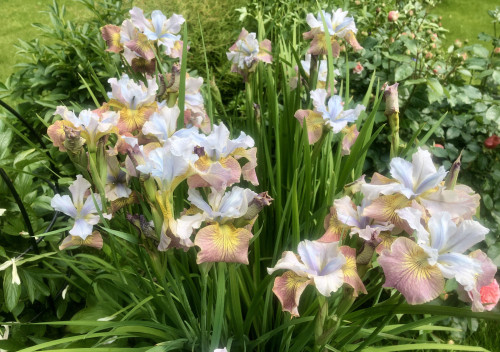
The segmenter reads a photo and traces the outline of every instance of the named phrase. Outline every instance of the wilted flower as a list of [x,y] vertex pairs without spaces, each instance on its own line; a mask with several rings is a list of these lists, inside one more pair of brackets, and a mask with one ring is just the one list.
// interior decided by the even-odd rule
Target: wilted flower
[[269,275],[275,271],[283,269],[288,270],[282,276],[276,277],[274,284],[273,291],[280,301],[284,310],[295,316],[299,316],[298,308],[300,297],[307,285],[313,284],[321,295],[328,297],[345,283],[354,288],[354,296],[359,292],[366,293],[366,289],[358,275],[356,267],[355,249],[345,246],[340,247],[338,242],[325,243],[305,240],[298,244],[298,255],[290,251],[284,252],[281,259],[277,262],[274,268],[268,268]]
[[[99,214],[102,210],[101,196],[97,194],[90,196],[86,195],[91,186],[89,182],[82,177],[82,175],[77,175],[76,179],[69,188],[72,195],[71,198],[67,195],[62,196],[58,194],[54,196],[51,202],[51,206],[56,210],[62,212],[75,220],[73,227],[69,232],[70,233],[69,240],[73,237],[77,237],[85,241],[92,233],[93,225],[96,225],[100,220]],[[111,214],[102,213],[102,218],[111,219]],[[92,245],[92,243],[84,243],[88,245]]]
[[468,291],[474,290],[476,283],[476,277],[482,273],[481,263],[476,259],[463,253],[471,247],[484,239],[488,230],[476,221],[464,220],[458,226],[453,222],[450,213],[439,213],[430,218],[426,227],[421,224],[422,213],[418,210],[413,208],[406,208],[398,211],[399,215],[406,220],[411,228],[415,230],[416,242],[404,237],[400,237],[394,241],[390,250],[384,250],[378,260],[384,271],[386,278],[385,287],[394,287],[402,293],[410,304],[418,304],[430,301],[438,296],[444,289],[444,280],[453,278]]
[[[340,51],[340,45],[338,41],[338,37],[346,41],[352,46],[354,50],[361,50],[362,48],[357,41],[355,35],[357,32],[353,17],[346,17],[348,12],[340,8],[335,11],[332,11],[332,14],[322,11],[330,37],[333,56],[338,58]],[[322,16],[319,12],[315,19],[313,13],[307,14],[306,20],[311,29],[312,30],[303,34],[304,39],[312,39],[311,45],[308,51],[308,53],[315,55],[325,55],[328,53]]]
[[260,44],[256,38],[256,33],[250,33],[243,28],[235,44],[231,46],[228,53],[226,53],[227,57],[233,64],[231,70],[232,72],[241,73],[245,78],[248,72],[252,72],[256,69],[256,64],[260,61],[267,63],[272,63],[271,48],[271,43],[268,39],[264,39]]
[[331,130],[335,133],[339,132],[350,123],[355,122],[359,116],[361,112],[365,110],[364,105],[357,105],[354,109],[344,110],[342,101],[340,96],[334,96],[329,98],[326,105],[325,103],[328,93],[323,89],[317,89],[311,92],[311,97],[313,101],[314,110],[298,110],[294,115],[303,126],[304,119],[305,120],[307,127],[309,143],[313,144],[320,139],[324,128]]

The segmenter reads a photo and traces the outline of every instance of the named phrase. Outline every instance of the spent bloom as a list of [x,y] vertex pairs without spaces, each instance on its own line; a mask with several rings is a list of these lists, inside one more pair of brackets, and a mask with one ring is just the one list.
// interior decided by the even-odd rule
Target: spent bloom
[[282,276],[276,277],[274,284],[273,291],[280,301],[284,310],[295,316],[299,316],[298,308],[300,297],[307,285],[314,285],[321,295],[328,297],[345,283],[354,288],[354,296],[359,292],[367,292],[356,270],[355,249],[345,246],[339,246],[339,242],[321,243],[323,242],[305,240],[299,243],[297,251],[298,255],[290,251],[284,252],[281,259],[277,262],[274,268],[268,268],[269,274],[282,269],[287,270]]
[[318,13],[316,17],[311,13],[307,14],[306,20],[311,29],[310,31],[303,34],[304,39],[312,39],[311,45],[308,51],[308,53],[315,55],[327,55],[327,46],[325,34],[325,28],[323,24],[323,17],[330,36],[333,56],[338,57],[340,53],[340,45],[337,39],[343,39],[352,46],[355,51],[363,49],[359,44],[355,36],[357,30],[353,17],[347,17],[347,11],[344,11],[340,8],[330,14],[324,11],[322,13]]

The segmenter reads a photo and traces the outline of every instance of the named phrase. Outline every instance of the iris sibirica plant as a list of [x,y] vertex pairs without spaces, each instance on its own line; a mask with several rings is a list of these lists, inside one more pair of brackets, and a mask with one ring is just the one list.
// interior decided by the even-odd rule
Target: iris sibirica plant
[[[168,16],[157,10],[148,15],[138,8],[131,9],[129,18],[100,28],[108,53],[121,59],[117,74],[100,93],[93,92],[98,106],[81,110],[77,104],[57,107],[48,134],[54,146],[52,153],[66,153],[73,164],[60,184],[72,184],[51,199],[59,228],[44,235],[52,250],[38,256],[57,279],[52,284],[65,293],[54,297],[60,322],[50,321],[46,324],[67,326],[71,335],[48,339],[32,338],[38,345],[20,351],[34,351],[45,348],[127,351],[369,351],[400,344],[402,350],[440,349],[439,335],[445,315],[492,318],[499,295],[495,264],[477,247],[489,232],[476,217],[480,195],[458,181],[460,166],[459,160],[449,170],[435,163],[424,144],[428,137],[400,142],[397,83],[381,90],[373,72],[368,91],[350,96],[349,75],[343,56],[361,54],[355,19],[340,8],[311,13],[288,29],[276,26],[257,10],[255,32],[242,31],[234,44],[227,50],[226,70],[243,76],[244,90],[225,110],[208,63],[206,80],[189,70],[186,20],[176,13]],[[390,126],[391,158],[385,172],[365,163],[368,149],[386,125],[376,122],[385,104]],[[16,290],[26,281],[14,258],[8,258],[2,268],[9,276],[3,283]],[[56,237],[67,230],[68,234],[60,242]]]

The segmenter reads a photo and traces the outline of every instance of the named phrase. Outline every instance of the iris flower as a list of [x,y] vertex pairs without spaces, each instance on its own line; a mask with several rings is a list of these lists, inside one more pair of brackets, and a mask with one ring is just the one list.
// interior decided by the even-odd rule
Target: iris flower
[[[102,237],[92,235],[93,226],[97,224],[100,220],[99,212],[103,211],[100,195],[96,194],[92,196],[86,196],[91,186],[92,185],[79,174],[76,179],[69,188],[71,196],[67,195],[62,196],[58,194],[52,198],[51,205],[54,209],[63,213],[75,220],[72,228],[69,232],[70,236],[65,240],[67,244],[73,240],[77,243],[95,246],[94,242],[100,239],[102,247]],[[102,216],[107,219],[111,219],[111,214],[102,213]]]
[[48,128],[47,132],[56,147],[59,147],[60,151],[65,151],[64,145],[65,135],[64,127],[71,127],[80,132],[80,136],[85,139],[86,143],[91,150],[95,149],[99,139],[109,134],[118,132],[117,127],[120,115],[112,111],[108,111],[104,108],[93,110],[82,110],[77,117],[74,112],[70,111],[65,106],[58,106],[54,114],[62,117],[62,120],[57,121]]
[[390,172],[393,179],[388,178],[376,173],[369,184],[362,185],[361,190],[364,196],[373,202],[364,210],[363,215],[373,218],[379,221],[389,221],[406,231],[410,231],[404,221],[397,215],[396,210],[408,207],[414,202],[428,210],[431,215],[446,211],[451,214],[453,219],[468,219],[474,214],[479,204],[479,195],[473,195],[473,191],[462,185],[457,185],[453,190],[445,189],[442,183],[447,174],[443,166],[436,168],[428,151],[419,148],[417,152],[413,154],[411,163],[398,157],[392,159],[390,165]]
[[[207,136],[203,134],[199,134],[193,135],[197,144],[201,149],[199,150],[200,158],[195,164],[197,174],[188,180],[190,187],[203,187],[210,186],[219,189],[223,189],[239,181],[241,176],[246,180],[255,185],[259,185],[255,171],[257,163],[256,158],[256,148],[254,148],[254,140],[242,131],[237,139],[230,139],[230,132],[222,122],[218,125],[214,125],[211,133]],[[249,161],[241,167],[237,160],[243,157]]]
[[287,270],[282,276],[276,277],[274,284],[273,291],[280,301],[284,311],[288,311],[294,316],[299,316],[298,308],[300,297],[307,285],[314,285],[321,295],[328,297],[345,283],[354,288],[354,296],[359,292],[367,292],[356,270],[355,249],[345,246],[339,247],[338,242],[325,243],[306,240],[299,243],[298,248],[298,255],[290,251],[284,252],[281,259],[277,262],[274,268],[268,268],[269,275],[275,271],[283,269]]
[[198,254],[197,259],[197,263],[210,262],[235,262],[248,264],[248,250],[249,242],[253,235],[247,228],[242,228],[234,226],[234,220],[242,217],[248,212],[250,202],[258,195],[251,190],[238,187],[233,187],[230,191],[226,192],[212,188],[208,198],[208,202],[205,201],[198,190],[190,188],[188,200],[195,206],[202,211],[204,218],[209,224],[198,231],[194,243],[202,249]]
[[299,110],[294,114],[302,126],[305,120],[307,126],[309,143],[312,144],[316,143],[322,136],[324,129],[332,130],[335,134],[339,132],[350,123],[355,122],[365,107],[358,104],[354,109],[344,110],[342,100],[340,96],[333,96],[328,99],[326,105],[325,103],[328,94],[326,90],[322,89],[317,89],[311,92],[311,98],[313,101],[314,110]]
[[426,226],[421,224],[422,213],[417,209],[409,207],[398,211],[399,215],[408,222],[409,226],[415,231],[416,243],[407,237],[400,237],[394,241],[390,250],[384,250],[378,260],[384,271],[386,278],[385,287],[393,287],[402,293],[410,304],[419,304],[435,299],[444,289],[444,280],[453,278],[468,291],[475,289],[477,276],[483,273],[480,261],[471,256],[463,254],[467,250],[484,239],[488,230],[476,221],[470,220],[464,220],[458,226],[453,222],[450,214],[445,212],[434,215],[429,220]]
[[110,100],[108,104],[120,113],[120,118],[118,123],[118,127],[120,134],[131,133],[139,131],[152,114],[157,109],[156,94],[158,87],[155,79],[147,79],[147,86],[142,82],[137,83],[124,74],[119,81],[115,77],[108,80],[113,91],[107,93]]
[[266,39],[259,43],[255,33],[250,33],[243,28],[235,44],[231,46],[228,53],[226,53],[228,60],[233,63],[231,71],[234,72],[239,73],[246,77],[247,72],[252,72],[256,69],[256,64],[260,61],[267,63],[272,63],[271,48],[271,42],[267,39]]
[[[339,7],[336,11],[332,11],[332,14],[322,11],[330,37],[333,56],[338,58],[340,51],[340,44],[338,43],[338,39],[343,39],[351,45],[355,51],[362,49],[355,36],[357,30],[353,17],[347,17],[347,11],[343,11]],[[316,17],[310,12],[306,17],[306,21],[311,28],[311,31],[304,33],[304,39],[312,39],[311,45],[308,51],[308,53],[315,55],[327,55],[327,47],[322,16],[319,12]]]
[[182,15],[174,14],[168,19],[160,10],[153,11],[151,15],[151,20],[145,18],[144,14],[142,9],[135,7],[130,12],[133,24],[151,41],[158,41],[159,44],[165,47],[165,54],[171,56],[174,50],[176,43],[180,41],[181,36],[177,34],[181,31],[181,26],[185,21]]

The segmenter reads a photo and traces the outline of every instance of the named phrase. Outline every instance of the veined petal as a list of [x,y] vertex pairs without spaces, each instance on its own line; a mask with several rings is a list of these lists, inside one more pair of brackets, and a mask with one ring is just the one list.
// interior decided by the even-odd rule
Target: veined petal
[[402,189],[401,192],[402,193],[409,198],[413,195],[414,186],[412,178],[413,169],[413,165],[409,162],[401,158],[397,157],[391,160],[390,165],[390,172],[392,176],[404,185],[405,189],[405,194]]
[[109,24],[101,27],[101,34],[106,43],[108,47],[106,50],[107,51],[118,53],[122,51],[123,47],[121,44],[121,39],[120,35],[121,27]]
[[397,214],[396,210],[402,209],[410,206],[411,201],[401,194],[395,194],[393,195],[387,195],[381,196],[375,200],[368,206],[364,208],[362,215],[374,219],[379,222],[389,222],[393,224],[397,227],[404,230],[408,233],[414,232],[408,226],[406,222]]
[[101,235],[98,231],[94,231],[91,235],[88,236],[85,240],[78,236],[68,235],[59,246],[59,250],[63,250],[69,247],[80,246],[87,246],[99,249],[102,249],[103,244],[103,240]]
[[62,212],[67,215],[73,218],[77,217],[77,210],[74,205],[73,202],[69,196],[70,195],[59,196],[61,195],[57,194],[52,198],[51,202],[51,206],[56,210]]
[[82,175],[77,175],[77,177],[75,181],[69,186],[69,189],[72,195],[72,200],[74,204],[77,209],[81,209],[82,206],[83,208],[85,194],[87,191],[91,186],[91,184],[85,179],[84,179]]
[[198,265],[204,262],[233,262],[237,263],[248,264],[248,251],[249,241],[253,236],[248,230],[241,228],[237,228],[232,225],[220,225],[216,224],[207,226],[198,231],[194,243],[202,250],[198,253],[197,260]]
[[240,147],[236,149],[231,154],[238,160],[242,158],[245,158],[249,161],[241,167],[241,172],[243,179],[250,182],[255,186],[259,185],[255,169],[257,165],[257,158],[256,154],[258,149],[256,148],[245,149]]
[[427,254],[416,243],[405,237],[399,237],[392,245],[390,251],[384,250],[378,259],[379,263],[383,269],[386,279],[383,287],[394,287],[403,294],[409,304],[421,304],[435,299],[444,289],[444,278],[438,267],[429,265],[427,259]]
[[367,294],[366,289],[361,279],[358,274],[357,270],[356,261],[356,249],[346,246],[341,246],[340,250],[346,259],[346,261],[342,269],[344,276],[344,282],[351,286],[354,290],[354,297],[358,296],[358,292],[363,292],[361,293]]
[[340,221],[337,216],[337,212],[334,206],[330,207],[330,212],[325,218],[324,223],[324,227],[326,231],[324,235],[317,241],[320,242],[336,242],[340,241],[340,239],[345,237],[349,232],[349,227]]
[[273,291],[281,303],[283,311],[289,311],[294,317],[299,317],[298,307],[301,295],[307,286],[313,282],[306,277],[300,276],[291,271],[287,271],[282,276],[276,277],[274,282]]
[[324,121],[323,116],[319,113],[315,111],[309,110],[298,110],[294,116],[298,119],[302,126],[305,119],[307,128],[309,144],[313,144],[317,142],[321,137],[323,133]]
[[480,261],[465,255],[458,253],[448,253],[444,254],[439,254],[437,266],[440,270],[445,278],[455,278],[459,284],[463,285],[466,291],[470,291],[474,289],[476,282],[476,277],[482,273],[482,270]]
[[462,185],[456,185],[454,190],[447,190],[440,186],[436,191],[431,190],[426,192],[419,197],[420,203],[428,210],[431,215],[437,214],[441,212],[449,212],[454,220],[465,219],[470,219],[475,214],[479,204],[480,196],[472,191],[469,187]]
[[273,268],[267,268],[267,272],[271,275],[273,273],[277,270],[285,269],[286,270],[290,270],[299,276],[306,277],[311,271],[301,262],[296,254],[290,251],[285,251],[282,255],[282,259],[281,257]]

